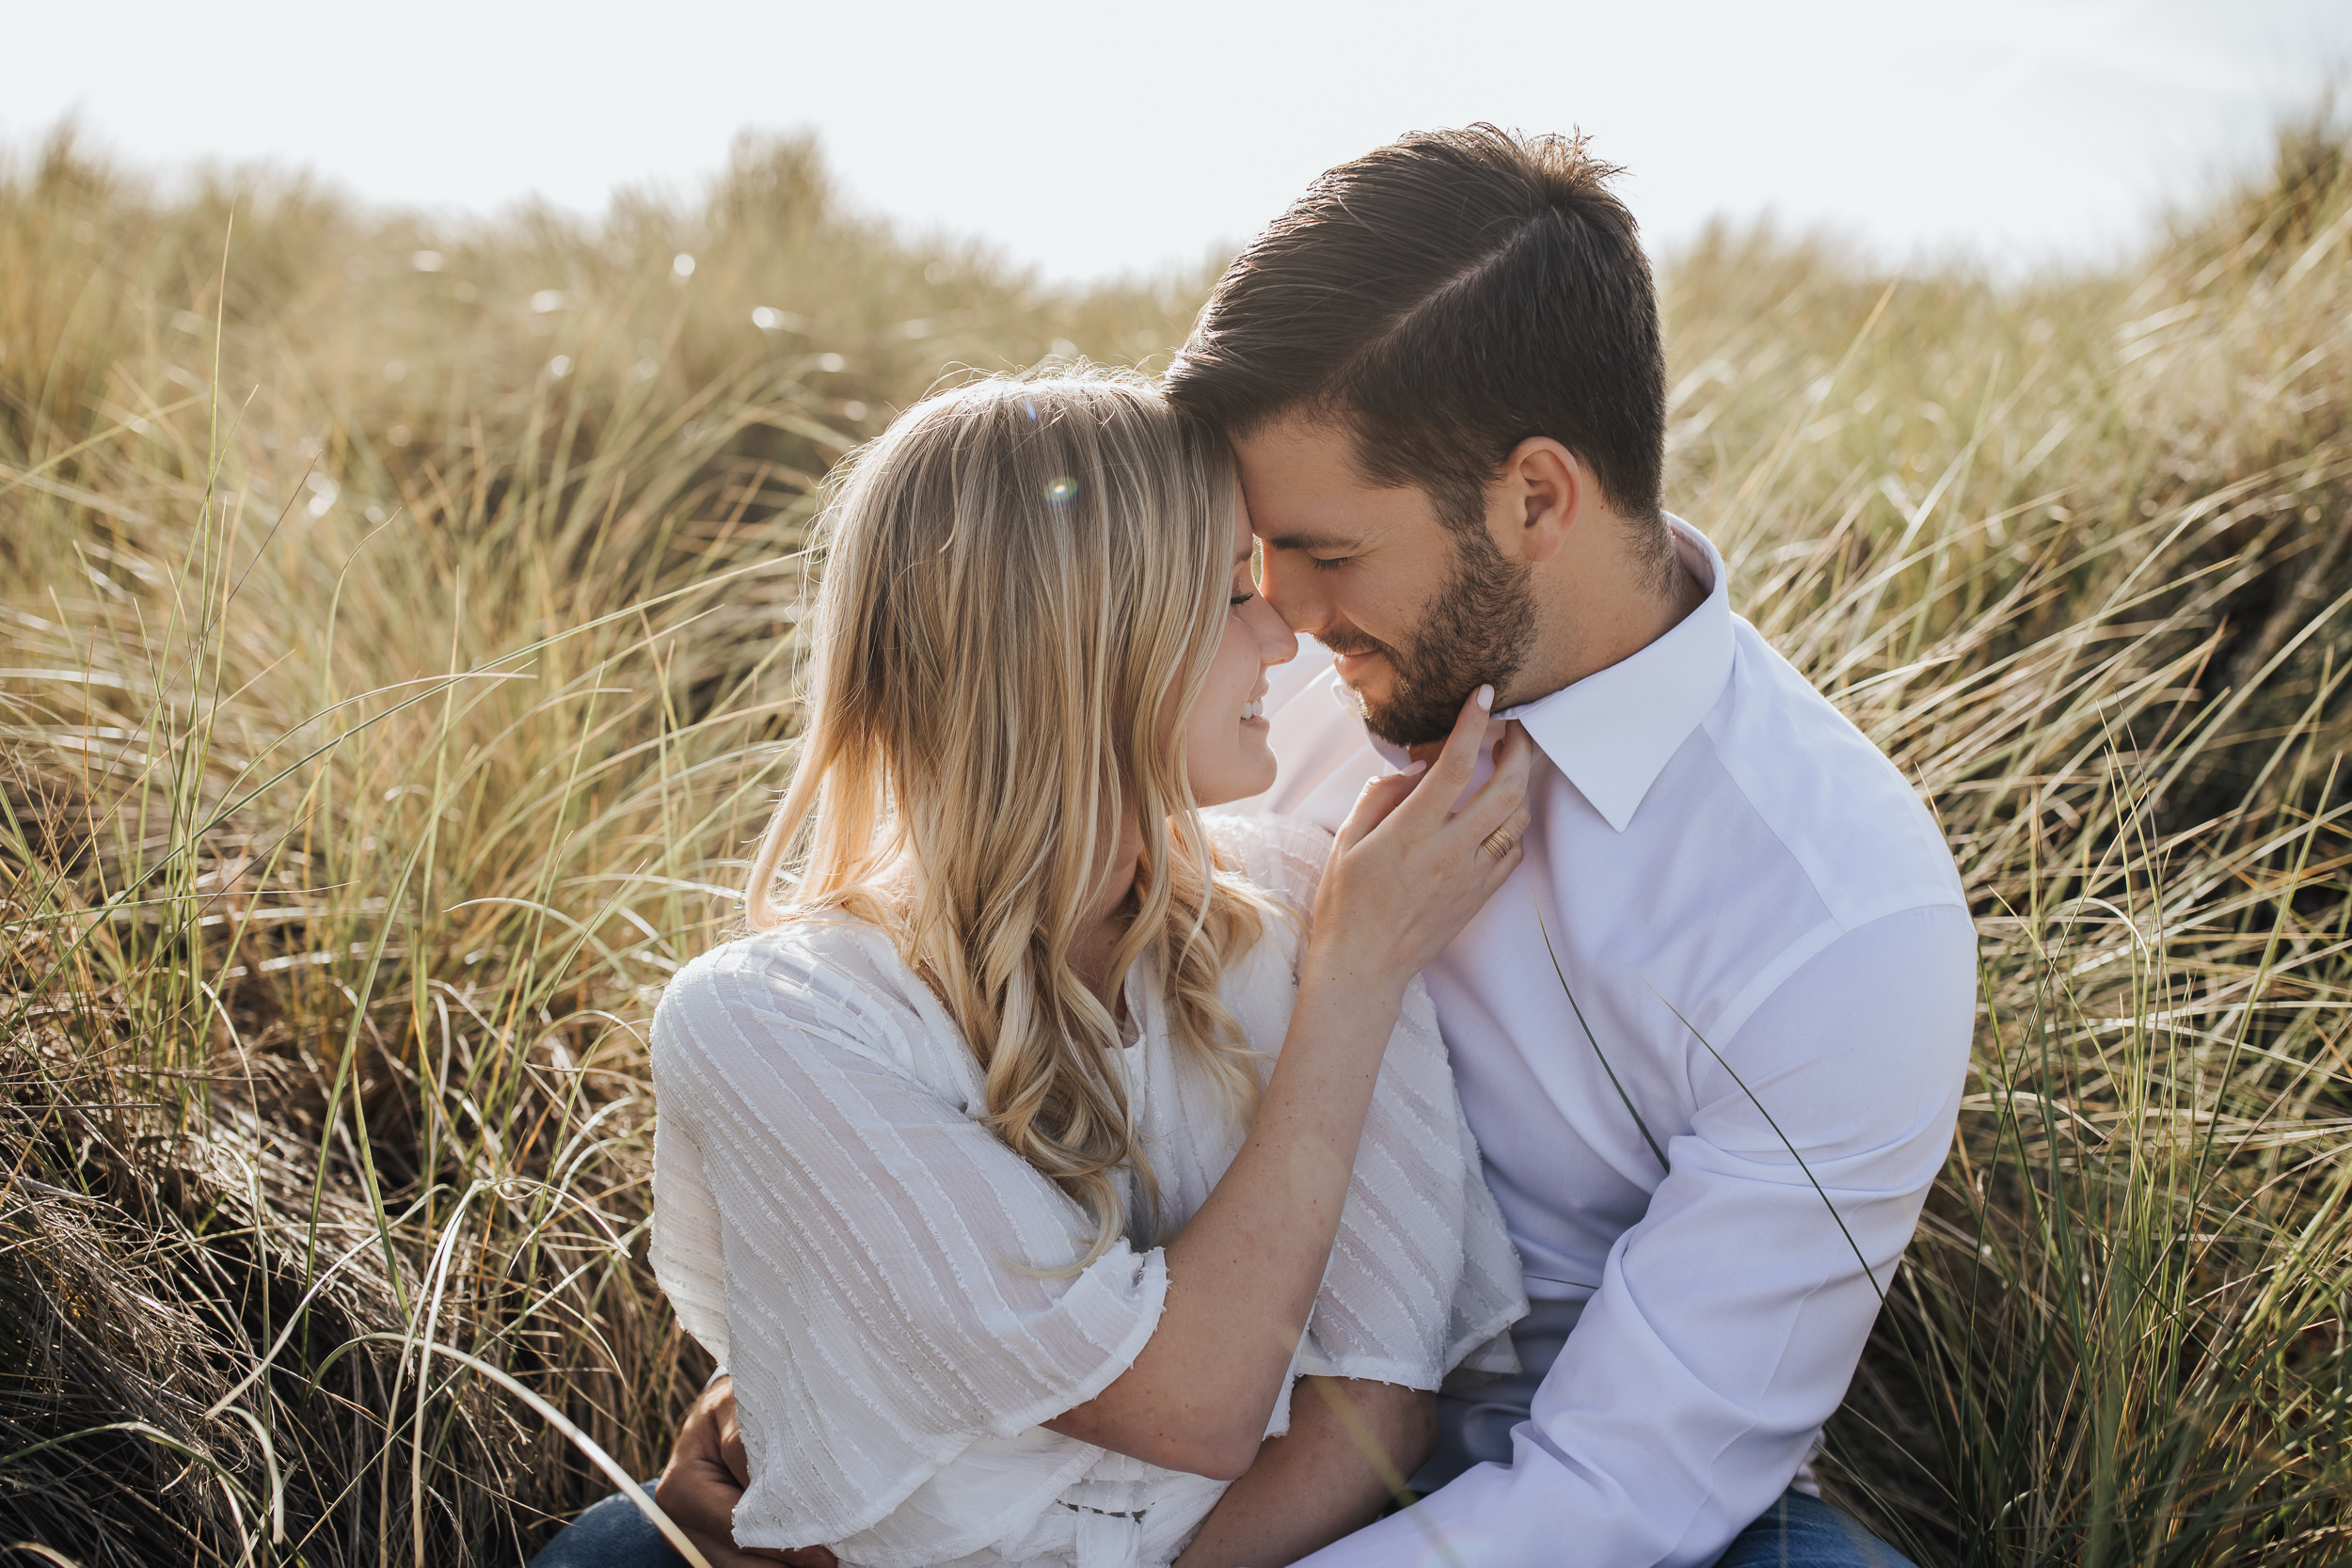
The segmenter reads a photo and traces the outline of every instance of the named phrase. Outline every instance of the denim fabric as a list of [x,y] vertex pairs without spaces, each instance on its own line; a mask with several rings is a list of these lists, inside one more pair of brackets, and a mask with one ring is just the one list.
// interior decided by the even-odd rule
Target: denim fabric
[[1717,1561],[1716,1568],[1915,1568],[1911,1561],[1867,1531],[1853,1519],[1818,1498],[1791,1490],[1762,1516],[1746,1528]]
[[[628,1497],[615,1493],[587,1509],[533,1557],[529,1568],[685,1568],[685,1560]],[[642,1488],[649,1497],[657,1481],[647,1479]]]

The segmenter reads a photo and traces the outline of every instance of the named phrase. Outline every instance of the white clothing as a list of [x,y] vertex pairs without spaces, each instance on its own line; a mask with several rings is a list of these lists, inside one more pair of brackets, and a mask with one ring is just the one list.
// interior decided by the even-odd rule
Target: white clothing
[[[733,1518],[741,1546],[830,1545],[852,1568],[939,1568],[1025,1563],[1116,1568],[1170,1562],[1224,1489],[1222,1483],[1158,1467],[1046,1430],[1039,1424],[1097,1395],[1131,1364],[1157,1325],[1168,1283],[1163,1251],[1119,1243],[1075,1276],[1050,1274],[1082,1257],[1095,1231],[1086,1212],[985,1128],[983,1074],[957,1027],[882,931],[840,920],[802,923],[723,945],[683,969],[665,991],[652,1031],[658,1102],[652,1261],[682,1323],[732,1370],[752,1479]],[[1434,1388],[1455,1365],[1513,1369],[1505,1329],[1527,1309],[1518,1271],[1458,1106],[1426,993],[1415,984],[1385,1055],[1333,1254],[1293,1370]],[[1203,1203],[1241,1141],[1210,1079],[1172,1039],[1160,990],[1144,963],[1125,991],[1138,1038],[1121,1053],[1132,1109],[1163,1198],[1160,1234],[1171,1234]],[[1298,823],[1223,819],[1213,832],[1246,879],[1305,916],[1330,844],[1327,832]],[[1269,1061],[1279,1051],[1295,997],[1299,927],[1275,919],[1257,946],[1227,971],[1222,994],[1250,1045]]]
[[[1952,1134],[1974,1021],[1974,931],[1950,854],[1922,801],[1886,759],[1730,608],[1723,561],[1702,535],[1676,519],[1678,550],[1709,596],[1671,631],[1625,661],[1511,711],[1538,747],[1524,863],[1425,975],[1491,1185],[1536,1299],[1581,1307],[1510,1444],[1421,1503],[1313,1556],[1315,1568],[1566,1561],[1592,1568],[1706,1564],[1789,1485],[1844,1392]],[[1372,743],[1324,656],[1278,670],[1267,707],[1281,774],[1270,794],[1244,806],[1337,826],[1366,780],[1400,757]]]

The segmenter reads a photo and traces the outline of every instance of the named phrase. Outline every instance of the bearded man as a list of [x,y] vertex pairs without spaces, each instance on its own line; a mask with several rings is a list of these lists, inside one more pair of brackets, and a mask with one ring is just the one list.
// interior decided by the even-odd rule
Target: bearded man
[[1335,657],[1281,668],[1267,705],[1281,776],[1260,808],[1337,825],[1366,778],[1435,747],[1466,691],[1495,684],[1494,734],[1515,720],[1537,746],[1524,863],[1424,977],[1535,1308],[1515,1330],[1521,1373],[1444,1392],[1438,1457],[1414,1480],[1425,1499],[1314,1555],[1316,1568],[1557,1563],[1612,1567],[1902,1561],[1816,1494],[1806,1462],[1844,1394],[1954,1128],[1975,1015],[1974,929],[1952,860],[1930,814],[1890,763],[1731,609],[1723,558],[1697,530],[1661,510],[1666,375],[1654,284],[1632,219],[1579,142],[1478,128],[1406,138],[1326,174],[1229,268],[1167,381],[1170,398],[1223,429],[1237,450],[1267,599]]

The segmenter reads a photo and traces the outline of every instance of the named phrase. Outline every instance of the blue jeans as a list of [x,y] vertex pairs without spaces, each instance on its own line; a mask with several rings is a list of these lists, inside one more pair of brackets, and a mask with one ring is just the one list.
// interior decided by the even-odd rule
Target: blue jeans
[[[532,1558],[529,1568],[685,1568],[686,1560],[626,1495],[612,1494],[585,1510]],[[658,1478],[643,1482],[643,1490],[650,1497]]]
[[[1911,1563],[1848,1516],[1814,1497],[1791,1491],[1733,1541],[1715,1568],[1914,1568]],[[616,1493],[585,1511],[532,1560],[531,1568],[683,1568],[684,1560],[628,1498]]]
[[1763,1515],[1747,1527],[1717,1560],[1716,1568],[1915,1568],[1909,1560],[1874,1536],[1852,1518],[1817,1498],[1791,1489]]

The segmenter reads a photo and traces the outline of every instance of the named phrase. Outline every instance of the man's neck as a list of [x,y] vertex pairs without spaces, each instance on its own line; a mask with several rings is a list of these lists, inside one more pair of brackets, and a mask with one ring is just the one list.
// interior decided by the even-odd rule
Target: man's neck
[[1602,570],[1587,575],[1565,571],[1541,617],[1540,647],[1499,697],[1497,707],[1520,705],[1546,697],[1635,655],[1670,632],[1707,599],[1710,589],[1694,577],[1677,547],[1666,574],[1614,549]]

